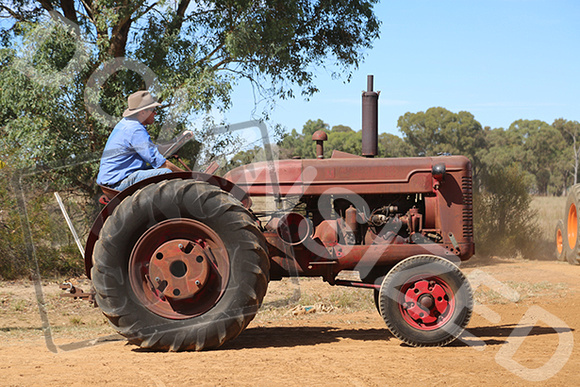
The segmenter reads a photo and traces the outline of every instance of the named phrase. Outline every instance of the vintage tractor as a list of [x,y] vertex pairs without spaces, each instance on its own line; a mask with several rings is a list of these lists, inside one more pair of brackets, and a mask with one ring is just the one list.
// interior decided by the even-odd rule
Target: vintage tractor
[[[157,350],[199,350],[218,347],[239,335],[258,312],[270,281],[292,276],[320,277],[329,284],[373,289],[377,308],[393,335],[411,346],[442,346],[457,338],[469,321],[473,305],[471,287],[456,265],[474,255],[472,201],[472,176],[470,160],[461,156],[402,158],[377,158],[377,130],[378,93],[373,91],[370,75],[367,92],[363,92],[363,156],[334,151],[331,158],[324,158],[323,145],[327,133],[315,132],[317,158],[258,162],[233,169],[222,177],[200,172],[182,172],[151,178],[120,192],[108,192],[110,200],[93,225],[85,250],[86,272],[94,284],[96,302],[115,329],[132,343]],[[269,198],[278,205],[270,211],[252,206],[259,196]],[[359,276],[354,280],[340,277],[346,271]]]
[[564,219],[557,222],[555,234],[556,246],[555,253],[558,260],[565,261],[573,265],[580,265],[580,242],[578,239],[579,233],[579,228],[578,221],[580,213],[580,183],[571,187],[567,199],[564,214]]

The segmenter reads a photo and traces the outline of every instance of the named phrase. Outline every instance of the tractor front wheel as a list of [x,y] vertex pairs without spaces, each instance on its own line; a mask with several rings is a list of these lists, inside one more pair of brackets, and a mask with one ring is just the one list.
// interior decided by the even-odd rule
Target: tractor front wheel
[[455,340],[463,331],[470,319],[473,307],[472,290],[466,278],[454,264],[442,258],[427,255],[409,257],[402,261],[391,270],[384,279],[380,289],[379,300],[380,312],[389,329],[393,335],[407,344],[415,347],[430,346],[443,346]]

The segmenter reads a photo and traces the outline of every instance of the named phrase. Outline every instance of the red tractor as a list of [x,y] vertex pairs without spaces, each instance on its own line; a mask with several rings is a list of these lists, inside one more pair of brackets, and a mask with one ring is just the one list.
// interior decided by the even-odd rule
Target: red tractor
[[[233,169],[223,177],[199,172],[182,172],[150,178],[119,193],[109,193],[111,199],[94,223],[85,250],[86,271],[94,285],[96,302],[118,332],[131,342],[145,348],[170,351],[216,348],[239,335],[258,312],[270,281],[292,276],[319,277],[330,284],[373,289],[377,308],[393,335],[412,346],[440,346],[451,342],[463,331],[470,318],[473,305],[471,288],[456,264],[474,255],[472,203],[472,176],[470,160],[461,156],[402,158],[377,158],[377,94],[373,90],[370,76],[368,91],[363,93],[363,156],[334,151],[330,159],[323,156],[324,132],[316,132],[313,137],[317,144],[317,158],[259,162]],[[254,208],[251,200],[261,196],[273,198],[279,205],[272,212]],[[342,271],[357,271],[361,280],[340,280]]]

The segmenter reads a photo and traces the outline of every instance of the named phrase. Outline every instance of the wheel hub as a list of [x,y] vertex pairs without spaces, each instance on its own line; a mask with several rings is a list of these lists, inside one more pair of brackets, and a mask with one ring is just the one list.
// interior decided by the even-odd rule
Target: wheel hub
[[150,277],[155,287],[160,293],[163,296],[178,300],[191,298],[205,286],[209,277],[210,267],[207,255],[202,247],[198,244],[185,239],[175,239],[167,242],[161,245],[153,254],[149,263]]
[[406,290],[404,294],[405,306],[405,311],[415,323],[420,322],[424,324],[432,324],[437,322],[440,316],[445,313],[449,306],[449,302],[444,288],[439,284],[434,281],[419,280]]
[[199,315],[211,309],[226,290],[229,279],[230,266],[228,252],[221,238],[208,226],[196,220],[185,218],[175,218],[163,221],[153,226],[144,233],[135,244],[129,260],[129,278],[132,289],[141,303],[154,313],[170,319],[184,319]]
[[420,304],[428,311],[430,311],[434,303],[434,301],[433,297],[429,294],[423,294],[419,299],[419,304]]

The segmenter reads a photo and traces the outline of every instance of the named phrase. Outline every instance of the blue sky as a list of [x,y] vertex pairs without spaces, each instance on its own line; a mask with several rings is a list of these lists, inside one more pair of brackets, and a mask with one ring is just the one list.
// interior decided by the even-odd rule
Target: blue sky
[[[330,73],[323,70],[318,71],[316,84],[321,91],[307,102],[300,98],[288,101],[279,101],[273,115],[273,120],[290,130],[294,128],[300,130],[307,119],[320,119],[332,126],[342,124],[357,130],[361,127],[361,93],[366,87],[367,74],[373,74],[375,78],[375,90],[380,90],[379,131],[401,135],[396,126],[398,118],[406,112],[424,111],[431,107],[440,106],[455,112],[464,110],[472,113],[483,126],[507,128],[516,119],[538,119],[551,123],[557,118],[580,121],[580,0],[522,0],[402,1],[384,1],[376,6],[376,14],[382,22],[380,38],[368,52],[365,61],[354,73],[350,84],[331,79]],[[231,124],[252,119],[253,101],[251,88],[242,82],[235,90],[232,109],[223,118]]]

